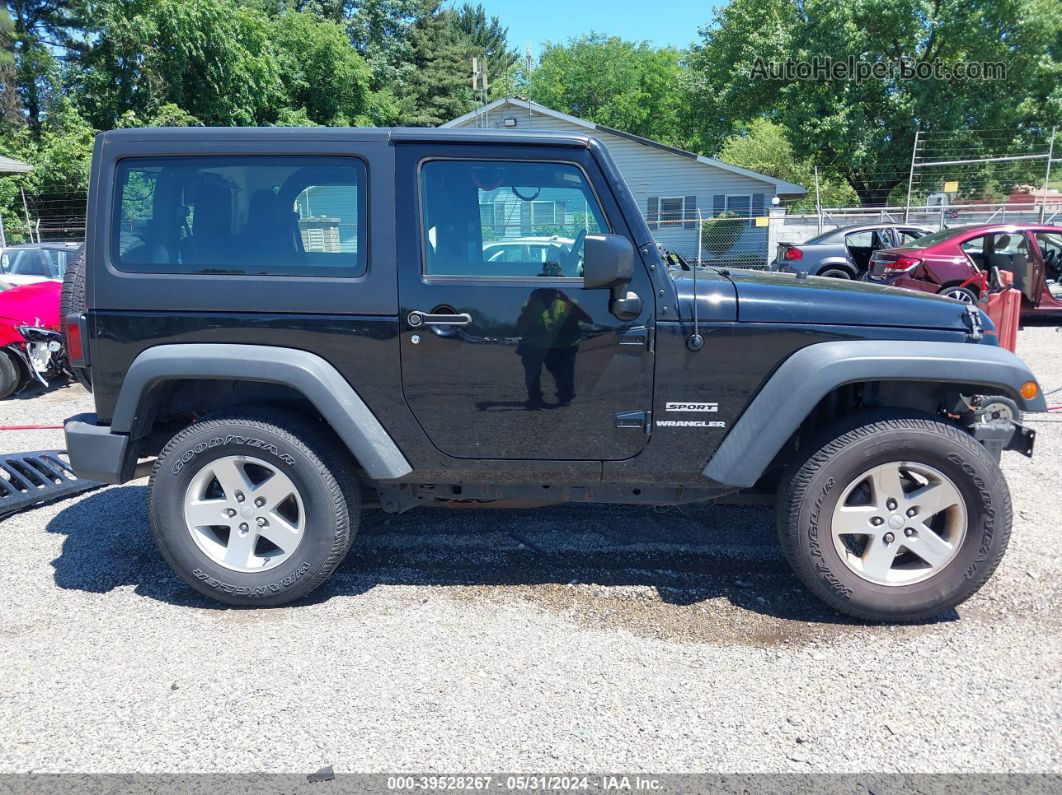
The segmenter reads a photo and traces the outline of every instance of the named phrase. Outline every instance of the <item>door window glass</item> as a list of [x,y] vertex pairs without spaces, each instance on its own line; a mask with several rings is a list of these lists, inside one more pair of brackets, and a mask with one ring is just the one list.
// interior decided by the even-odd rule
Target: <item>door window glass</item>
[[1035,237],[1043,259],[1048,278],[1057,280],[1062,272],[1062,234],[1046,232],[1037,232]]
[[898,230],[899,236],[899,244],[902,246],[906,246],[922,237],[923,233],[911,230]]
[[871,248],[874,243],[874,233],[870,230],[850,234],[846,236],[846,245],[850,247],[863,248]]
[[431,160],[424,163],[421,172],[421,193],[424,257],[424,274],[430,276],[493,278],[579,278],[582,274],[582,252],[584,235],[607,231],[604,215],[582,171],[574,165],[542,162]]
[[135,272],[280,276],[356,276],[365,271],[365,167],[359,159],[342,157],[214,156],[210,157],[142,158],[121,161],[118,170],[119,197],[115,207],[112,256],[118,269]]

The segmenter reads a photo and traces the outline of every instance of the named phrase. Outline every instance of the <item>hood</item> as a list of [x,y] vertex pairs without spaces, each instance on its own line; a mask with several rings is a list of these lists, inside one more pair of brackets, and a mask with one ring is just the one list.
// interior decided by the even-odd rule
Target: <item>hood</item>
[[24,325],[37,326],[58,331],[60,327],[60,296],[62,285],[57,282],[48,281],[23,286],[13,287],[0,292],[0,319],[12,325]]
[[[800,278],[793,274],[734,270],[729,273],[737,291],[738,321],[746,322],[809,324],[963,330],[967,329],[965,305],[950,299],[922,292],[855,281],[811,276]],[[982,321],[986,329],[991,328],[991,322],[982,314]]]

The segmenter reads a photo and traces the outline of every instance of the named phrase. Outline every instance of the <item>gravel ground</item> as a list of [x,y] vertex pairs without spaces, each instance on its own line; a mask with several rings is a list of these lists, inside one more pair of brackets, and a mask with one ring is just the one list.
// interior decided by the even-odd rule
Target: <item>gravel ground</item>
[[[1062,549],[1059,544],[1062,415],[1039,415],[1036,458],[1007,454],[1004,463],[1016,505],[1014,536],[1002,566],[982,592],[939,623],[913,627],[862,627],[824,610],[803,592],[781,558],[769,509],[746,507],[666,509],[580,506],[524,511],[416,511],[399,517],[368,513],[349,559],[308,605],[256,612],[217,609],[185,588],[160,560],[145,529],[145,482],[101,490],[0,522],[0,772],[309,772],[330,764],[337,771],[607,771],[1062,772]],[[0,424],[56,422],[91,405],[91,398],[76,386],[0,403]],[[1047,389],[1062,387],[1062,334],[1042,325],[1022,331],[1019,350]],[[0,434],[0,449],[11,451],[62,446],[58,430]]]

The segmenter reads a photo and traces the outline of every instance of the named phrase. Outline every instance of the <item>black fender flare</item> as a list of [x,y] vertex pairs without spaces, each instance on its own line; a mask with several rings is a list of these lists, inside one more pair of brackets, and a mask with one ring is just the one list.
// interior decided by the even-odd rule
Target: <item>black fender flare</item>
[[994,345],[919,341],[850,340],[812,344],[794,353],[778,367],[730,430],[703,470],[704,476],[718,483],[744,489],[754,485],[787,441],[822,398],[839,386],[865,381],[900,381],[973,384],[1010,396],[1025,412],[1044,412],[1048,407],[1041,391],[1031,400],[1023,399],[1019,392],[1021,384],[1036,379],[1027,366],[1013,353]]
[[308,351],[281,347],[215,343],[191,343],[187,344],[167,344],[149,348],[138,355],[127,371],[118,397],[110,428],[111,434],[129,434],[134,426],[143,396],[157,383],[168,380],[191,379],[228,379],[280,384],[296,390],[314,405],[372,479],[391,479],[410,474],[412,467],[385,429],[347,381],[333,366],[321,357]]

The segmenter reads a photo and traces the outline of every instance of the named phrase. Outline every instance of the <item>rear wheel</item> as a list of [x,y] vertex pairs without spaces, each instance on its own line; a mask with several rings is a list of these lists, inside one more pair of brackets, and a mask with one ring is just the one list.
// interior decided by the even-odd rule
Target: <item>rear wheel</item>
[[965,304],[976,304],[978,300],[978,296],[976,292],[968,288],[956,286],[950,286],[942,289],[939,294],[946,297],[951,298]]
[[819,275],[824,277],[851,280],[853,276],[847,271],[840,268],[829,268],[820,273]]
[[301,598],[324,582],[345,557],[357,528],[360,508],[358,487],[351,470],[348,453],[325,429],[294,414],[266,412],[229,415],[201,421],[176,435],[161,452],[151,474],[149,516],[155,541],[167,562],[194,590],[231,606],[277,606]]
[[930,415],[863,419],[838,428],[798,463],[782,490],[779,509],[779,533],[784,552],[801,580],[816,595],[836,609],[864,620],[906,622],[928,619],[958,605],[977,591],[993,573],[1007,546],[1011,524],[1011,503],[1008,489],[996,462],[968,434]]
[[[60,316],[61,328],[65,342],[67,335],[67,316],[72,315],[78,315],[86,310],[86,271],[85,252],[84,247],[78,256],[68,266],[64,275],[60,299]],[[91,374],[88,368],[71,366],[71,371],[75,378],[84,387],[91,392]]]

